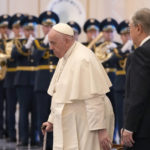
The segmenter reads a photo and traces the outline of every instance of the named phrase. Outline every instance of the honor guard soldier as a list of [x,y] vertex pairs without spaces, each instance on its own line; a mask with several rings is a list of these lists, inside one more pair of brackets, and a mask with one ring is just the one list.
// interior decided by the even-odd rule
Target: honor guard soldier
[[[35,76],[35,80],[34,91],[36,96],[37,106],[38,127],[38,129],[39,133],[40,131],[40,145],[44,144],[43,143],[43,136],[41,130],[41,126],[43,122],[47,121],[50,111],[50,107],[49,107],[51,103],[51,96],[47,94],[48,87],[50,83],[56,67],[58,60],[58,59],[54,54],[52,50],[50,50],[48,38],[48,34],[51,29],[53,25],[57,24],[59,22],[59,18],[56,13],[55,13],[51,11],[46,11],[42,13],[41,13],[39,17],[39,23],[41,24],[44,36],[42,39],[36,39],[34,42],[34,56],[37,63],[37,70]],[[48,133],[47,138],[47,142],[46,149],[48,150],[52,149],[53,138],[53,134],[52,133]]]
[[128,20],[124,20],[119,24],[117,29],[118,33],[119,34],[122,41],[123,45],[117,48],[116,53],[115,53],[117,57],[116,62],[116,75],[114,85],[114,96],[115,100],[116,118],[116,125],[118,129],[119,136],[120,136],[120,132],[122,127],[123,127],[123,103],[125,92],[125,69],[127,57],[132,51],[133,49],[133,44],[131,40],[129,28],[129,22]]
[[[117,21],[112,18],[108,18],[104,19],[101,23],[101,29],[103,33],[103,40],[104,40],[99,46],[99,52],[104,51],[105,56],[104,58],[103,56],[101,60],[101,56],[100,54],[99,60],[100,58],[106,71],[107,72],[110,79],[112,83],[113,84],[114,84],[115,76],[115,70],[114,61],[116,58],[114,54],[114,49],[119,45],[118,43],[113,41],[114,32],[117,28],[118,24]],[[110,99],[112,103],[114,109],[114,102],[113,89],[113,85],[111,89],[111,90],[108,94],[108,96]]]
[[[86,34],[87,38],[87,42],[82,43],[86,46],[88,46],[92,40],[94,40],[98,35],[100,31],[100,23],[97,19],[91,18],[89,19],[88,19],[85,23],[83,27],[84,31]],[[95,44],[92,48],[92,49],[95,53],[95,48],[97,43],[95,43]]]
[[78,40],[78,38],[81,32],[81,28],[79,24],[77,22],[73,21],[70,21],[66,23],[71,26],[74,32],[74,37],[77,42]]
[[9,24],[10,16],[6,14],[5,14],[1,16],[0,17],[0,39],[4,39],[7,40],[9,35],[8,24]]
[[[99,44],[99,45],[96,50],[96,54],[101,61],[112,83],[112,87],[110,88],[110,92],[106,94],[109,98],[112,104],[114,112],[114,114],[116,110],[115,106],[114,93],[114,84],[116,73],[115,75],[116,70],[116,66],[115,65],[116,59],[117,59],[114,51],[116,51],[117,47],[122,44],[120,44],[116,42],[114,42],[114,32],[116,31],[118,24],[116,20],[112,18],[105,18],[101,23],[101,29],[103,33],[103,42]],[[114,134],[114,139],[116,136],[116,131]]]
[[9,22],[9,29],[11,29],[13,34],[12,38],[8,40],[7,41],[5,48],[5,52],[7,56],[7,71],[6,76],[4,82],[4,86],[6,90],[6,94],[7,108],[7,113],[8,131],[9,139],[6,141],[11,142],[16,142],[16,130],[15,125],[16,120],[15,117],[16,107],[17,101],[16,88],[13,83],[14,83],[14,80],[16,72],[16,60],[12,58],[11,57],[11,52],[14,45],[15,38],[16,39],[20,39],[21,37],[21,25],[20,25],[22,18],[23,20],[24,15],[17,13],[12,16]]
[[[15,87],[16,85],[17,96],[19,103],[19,113],[20,111],[19,120],[19,142],[18,146],[27,146],[29,141],[30,136],[31,146],[36,146],[38,141],[37,136],[37,119],[36,114],[37,116],[36,105],[36,101],[34,96],[33,87],[34,89],[35,69],[35,62],[33,58],[33,53],[32,44],[34,39],[34,34],[35,26],[36,26],[38,22],[38,18],[34,16],[28,15],[21,20],[21,25],[23,28],[25,39],[15,39],[15,46],[13,47],[12,54],[12,58],[16,60],[16,65],[17,65],[16,69],[16,73],[14,83]],[[31,111],[31,129],[29,129],[29,114]]]
[[[5,91],[3,87],[4,80],[6,71],[6,59],[4,60],[0,60],[0,138],[3,138],[4,136],[8,136],[5,130],[4,129],[4,123],[5,125],[4,121],[4,119],[6,123],[7,119],[6,121],[3,116],[3,112],[5,111],[5,116],[7,116],[6,109],[7,111],[6,107],[4,110],[4,107]],[[4,53],[6,40],[8,39],[8,26],[10,18],[10,16],[6,14],[5,14],[1,16],[0,17],[0,53]],[[7,122],[5,126],[7,129]],[[5,70],[2,69],[4,68]]]

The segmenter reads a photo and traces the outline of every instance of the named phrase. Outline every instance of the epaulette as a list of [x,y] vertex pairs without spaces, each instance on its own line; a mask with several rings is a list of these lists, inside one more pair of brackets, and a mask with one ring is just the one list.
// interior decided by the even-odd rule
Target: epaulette
[[114,53],[117,57],[122,58],[122,57],[119,53],[118,49],[116,48],[114,48],[113,51]]
[[50,57],[50,55],[49,51],[45,51],[43,57],[41,58],[45,59],[49,59]]
[[15,41],[14,42],[18,52],[24,56],[28,56],[32,53],[28,52],[24,52],[22,49],[23,45],[28,41],[25,39],[15,39]]
[[43,51],[44,51],[48,48],[46,48],[42,46],[41,47],[41,43],[43,43],[43,39],[37,39],[33,41],[35,42],[34,43],[37,49]]

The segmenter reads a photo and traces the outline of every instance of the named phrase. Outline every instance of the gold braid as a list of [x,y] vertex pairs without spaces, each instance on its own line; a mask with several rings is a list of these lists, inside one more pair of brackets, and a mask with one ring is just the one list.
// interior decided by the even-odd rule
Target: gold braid
[[40,44],[38,40],[34,40],[34,42],[36,46],[38,49],[39,50],[43,51],[47,49],[47,48],[42,47]]
[[28,56],[32,53],[28,52],[24,52],[22,49],[22,45],[21,42],[17,39],[15,39],[14,43],[15,41],[15,45],[16,47],[18,52],[24,56]]

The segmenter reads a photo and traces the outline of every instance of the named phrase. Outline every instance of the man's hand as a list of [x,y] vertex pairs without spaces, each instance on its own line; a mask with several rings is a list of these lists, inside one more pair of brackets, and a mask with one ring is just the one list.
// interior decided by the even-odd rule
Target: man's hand
[[121,133],[121,144],[122,144],[127,147],[132,147],[135,142],[134,143],[133,137],[133,133],[129,131],[125,130],[122,130]]
[[41,127],[41,132],[42,130],[43,135],[45,135],[45,132],[49,132],[53,131],[53,124],[49,122],[44,122]]
[[111,147],[112,143],[110,139],[106,130],[107,129],[102,129],[100,130],[99,131],[99,137],[100,145],[103,150],[111,150]]

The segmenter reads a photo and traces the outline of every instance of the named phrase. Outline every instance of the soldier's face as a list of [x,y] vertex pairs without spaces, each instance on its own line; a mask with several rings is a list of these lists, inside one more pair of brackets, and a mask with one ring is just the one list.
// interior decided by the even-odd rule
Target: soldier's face
[[29,38],[30,35],[34,36],[34,30],[30,29],[24,29],[24,34],[26,38]]
[[114,35],[113,31],[103,31],[103,36],[105,41],[113,41],[114,36],[113,33]]
[[96,38],[96,37],[99,33],[99,31],[94,29],[90,29],[92,30],[87,31],[86,35],[87,33],[87,39],[89,42]]
[[47,35],[50,30],[51,30],[52,26],[48,25],[43,25],[42,28],[44,35]]
[[77,42],[78,40],[79,34],[77,33],[79,32],[74,32],[74,37]]
[[8,34],[8,27],[6,26],[0,28],[0,33],[3,34]]
[[13,31],[16,37],[18,37],[19,36],[21,31],[21,27],[17,26],[19,27],[13,27],[12,31]]
[[131,33],[125,33],[120,35],[123,45],[124,44],[129,40],[131,39],[130,34]]

